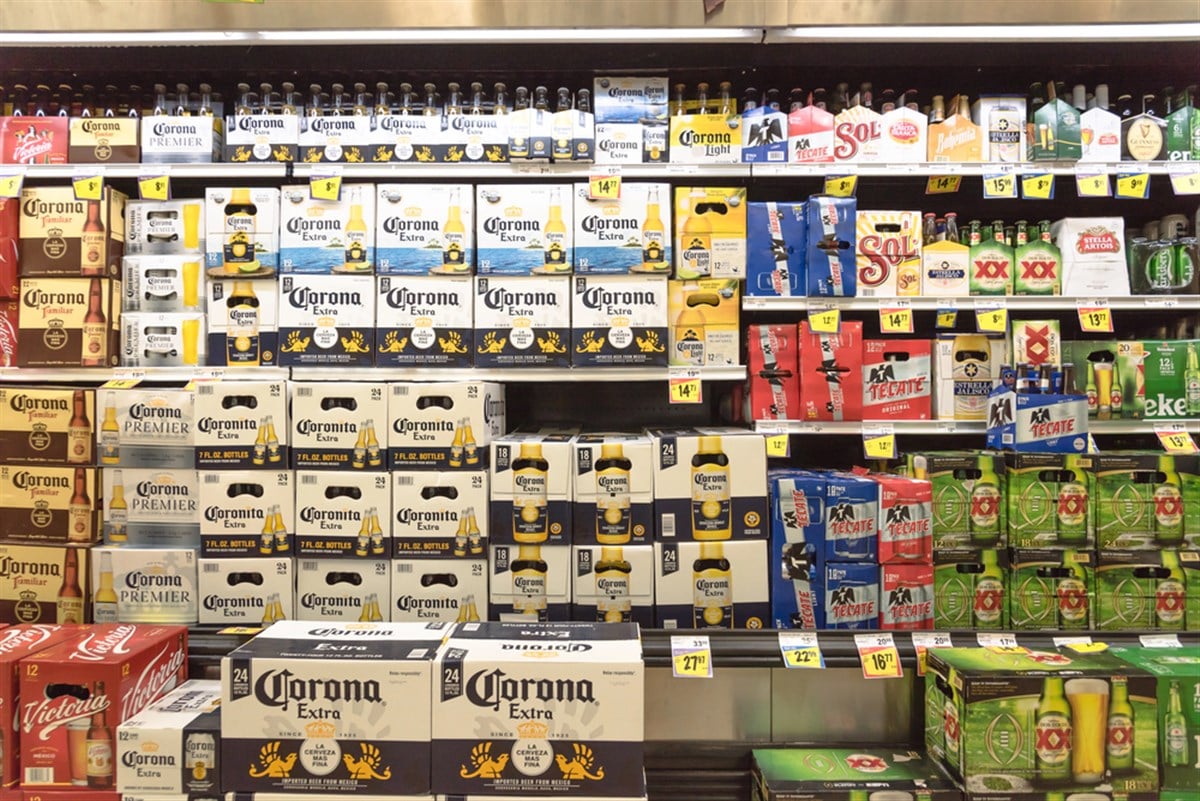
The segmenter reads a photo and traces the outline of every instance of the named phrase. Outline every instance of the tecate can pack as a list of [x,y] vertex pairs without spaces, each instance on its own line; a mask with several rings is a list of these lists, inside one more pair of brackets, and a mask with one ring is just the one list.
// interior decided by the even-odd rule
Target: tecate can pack
[[444,471],[398,470],[391,474],[392,495],[391,556],[398,559],[435,559],[442,561],[449,557],[479,559],[485,558],[489,531],[489,480],[486,471]]
[[670,275],[672,262],[670,187],[667,183],[635,183],[622,183],[619,199],[592,199],[589,184],[580,183],[573,185],[575,230],[575,269],[576,273],[617,274],[636,273]]
[[862,375],[863,387],[863,420],[883,420],[902,419],[925,420],[932,418],[933,385],[931,355],[931,342],[927,340],[867,339],[863,341]]
[[378,366],[426,366],[469,367],[473,362],[474,338],[473,282],[469,276],[428,276],[382,275],[377,278],[375,339],[376,343],[375,362]]
[[770,618],[770,596],[767,578],[767,543],[762,541],[690,542],[658,542],[655,547],[655,620],[657,627],[673,629],[757,629],[765,627]]
[[388,439],[388,465],[390,469],[477,470],[488,467],[491,441],[506,430],[505,397],[503,384],[483,382],[432,382],[428,383],[395,383],[391,385],[387,403]]
[[115,468],[102,470],[104,517],[104,541],[108,544],[144,547],[195,548],[200,545],[199,484],[197,471],[174,469]]
[[816,572],[817,583],[814,588],[816,604],[815,613],[818,629],[878,629],[880,625],[880,567],[876,564],[861,562],[830,562]]
[[85,389],[58,388],[41,386],[0,386],[0,463],[46,463],[84,465],[94,464],[95,456],[93,446],[95,411],[93,391]]
[[664,276],[616,275],[580,275],[572,278],[571,349],[571,363],[578,367],[629,366],[666,366],[668,359],[668,279]]
[[932,484],[927,480],[875,473],[869,476],[879,487],[879,531],[878,560],[880,564],[932,563]]
[[376,187],[376,248],[377,272],[381,274],[468,276],[475,271],[475,254],[474,193],[469,185],[381,184]]
[[841,198],[820,195],[810,197],[807,202],[807,245],[806,252],[807,294],[811,297],[854,297],[857,290],[857,278],[855,262],[856,230],[856,202],[854,198]]
[[199,620],[201,624],[244,625],[269,624],[294,617],[293,593],[294,582],[293,559],[285,557],[199,559]]
[[818,544],[822,543],[825,520],[825,474],[813,471],[774,468],[768,472],[769,497],[771,509],[771,539],[769,561],[772,612],[777,628],[793,628],[812,629],[816,628],[814,586]]
[[292,385],[292,442],[291,465],[292,469],[343,469],[379,471],[386,469],[388,404],[385,385],[381,383],[348,383],[296,382]]
[[602,797],[640,795],[644,787],[642,760],[643,721],[640,703],[644,678],[636,625],[560,624],[532,627],[525,624],[482,623],[459,626],[439,650],[436,674],[441,677],[434,691],[432,782],[434,793],[460,794],[478,792],[506,796],[532,792],[563,797],[586,794]]
[[147,200],[130,200],[126,205],[126,225],[125,252],[127,256],[154,255],[203,254],[204,243],[201,235],[206,229],[203,217],[205,203],[200,199],[163,201]]
[[183,683],[117,727],[116,760],[116,786],[121,792],[156,794],[212,794],[218,792],[220,779],[218,752],[220,721],[221,684],[215,680],[192,680]]
[[476,188],[476,218],[477,272],[482,275],[570,275],[574,265],[572,188],[570,184],[540,186],[522,185],[481,185]]
[[199,471],[199,526],[201,556],[207,558],[289,556],[294,553],[295,511],[295,475],[290,471],[229,470],[225,471]]
[[340,365],[369,366],[373,364],[375,325],[375,279],[369,275],[283,275],[279,283],[279,364],[284,365]]
[[932,564],[888,564],[881,566],[880,601],[880,629],[911,630],[929,629],[933,627],[934,576]]
[[250,469],[277,470],[289,464],[289,425],[287,387],[284,381],[218,381],[203,381],[196,385],[194,396],[196,466],[201,469]]
[[391,482],[389,474],[374,472],[357,474],[347,471],[297,471],[295,478],[297,493],[295,549],[298,556],[320,558],[386,559],[390,551],[391,527],[384,531],[382,523],[391,517]]
[[[433,662],[438,645],[450,630],[446,623],[307,623],[290,621],[277,624],[222,659],[221,744],[221,784],[226,791],[276,791],[348,794],[416,794],[430,791],[430,714]],[[398,714],[409,720],[403,727],[395,725]]]
[[1060,453],[1083,453],[1087,450],[1088,432],[1087,401],[1085,396],[1063,395],[1019,394],[1001,387],[993,391],[988,400],[988,448],[1002,448],[1022,451]]
[[[103,598],[115,596],[116,619],[123,623],[173,623],[193,625],[198,621],[198,580],[196,551],[191,548],[142,548],[130,546],[99,546],[92,551],[92,582],[98,596]],[[111,567],[111,575],[105,574]]]
[[654,548],[650,545],[622,546],[574,545],[573,550],[574,573],[572,581],[573,619],[604,623],[635,622],[647,627],[652,626],[654,617]]
[[261,277],[272,273],[278,268],[279,243],[280,190],[276,188],[210,187],[206,191],[205,210],[203,216],[205,224],[205,251],[206,267],[229,279]]
[[390,566],[387,560],[303,559],[296,560],[296,580],[295,613],[296,619],[310,621],[347,621],[370,622],[386,621],[390,612],[387,601],[390,596]]
[[817,546],[818,560],[823,563],[830,561],[854,561],[877,562],[879,555],[881,485],[871,479],[848,473],[830,472],[825,475],[825,523],[822,541]]
[[862,419],[863,377],[862,322],[843,321],[839,333],[831,334],[812,332],[807,321],[799,323],[800,356],[799,361],[802,420],[849,421]]
[[806,288],[807,211],[804,203],[750,202],[747,208],[747,270],[745,292],[748,297],[761,296],[804,296]]
[[203,312],[205,302],[205,282],[200,268],[202,259],[199,254],[184,254],[180,255],[127,256],[123,259],[122,296],[123,312],[177,313],[186,311]]
[[21,542],[63,543],[85,544],[97,540],[100,530],[100,509],[102,505],[98,483],[100,471],[94,468],[75,468],[44,465],[2,465],[0,469],[0,539]]
[[488,564],[486,559],[393,559],[391,563],[391,620],[397,622],[405,621],[477,622],[488,619],[489,612],[488,581]]
[[570,363],[570,330],[571,286],[569,276],[540,276],[476,276],[475,281],[474,320],[475,332],[475,365],[481,367],[566,366]]
[[574,467],[573,508],[573,540],[576,545],[638,545],[652,542],[654,534],[653,506],[654,450],[650,438],[642,434],[612,433],[582,433],[572,442]]
[[490,480],[490,535],[496,543],[568,545],[572,543],[573,453],[571,432],[517,432],[497,439],[492,445],[493,453]]
[[282,187],[281,194],[279,266],[282,273],[349,274],[372,274],[375,270],[375,187],[369,184],[347,184],[342,186],[340,199],[333,201],[312,199],[309,185]]
[[73,546],[44,546],[0,544],[0,622],[53,624],[86,622],[88,609],[86,601],[91,587],[89,569],[90,549]]
[[549,545],[524,544],[520,545],[489,545],[489,615],[492,620],[505,621],[564,621],[570,619],[572,553],[570,545]]
[[182,389],[158,388],[135,388],[99,388],[96,393],[96,407],[103,412],[101,422],[97,429],[98,463],[105,467],[175,468],[195,469],[194,393],[189,386]]

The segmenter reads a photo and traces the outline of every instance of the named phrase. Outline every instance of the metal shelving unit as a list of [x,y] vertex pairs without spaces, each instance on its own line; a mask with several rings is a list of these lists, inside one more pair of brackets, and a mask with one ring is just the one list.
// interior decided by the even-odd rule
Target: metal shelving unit
[[[842,422],[813,422],[794,420],[778,420],[774,421],[755,421],[754,426],[756,431],[766,434],[827,434],[860,435],[866,430],[883,425],[891,426],[895,434],[916,435],[968,434],[984,435],[987,425],[982,421],[930,420],[913,421],[907,420],[850,421]],[[1089,433],[1099,435],[1114,434],[1152,434],[1156,426],[1182,425],[1187,431],[1200,432],[1200,419],[1160,419],[1156,420],[1125,420],[1089,421]]]
[[742,309],[748,311],[805,311],[818,309],[837,308],[843,311],[877,311],[882,308],[908,305],[913,309],[930,311],[949,308],[968,310],[1002,305],[1010,310],[1023,311],[1060,311],[1069,309],[1081,302],[1094,300],[1103,303],[1113,310],[1171,310],[1175,311],[1200,310],[1200,296],[1169,295],[1092,298],[1060,296],[930,297],[911,297],[901,298],[849,297],[841,298],[742,296]]

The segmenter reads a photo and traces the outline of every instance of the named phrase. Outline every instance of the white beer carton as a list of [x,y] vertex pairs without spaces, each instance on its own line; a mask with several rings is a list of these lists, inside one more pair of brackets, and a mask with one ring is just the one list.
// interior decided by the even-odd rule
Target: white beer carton
[[118,726],[115,757],[117,790],[122,794],[181,795],[186,798],[189,793],[215,795],[219,789],[220,777],[217,742],[220,735],[221,683],[217,680],[191,680],[185,682]]
[[[256,277],[272,273],[278,268],[279,240],[280,191],[276,188],[210,187],[206,191],[206,203],[203,217],[205,224],[205,255],[207,269],[222,269],[228,278]],[[244,245],[248,253],[242,255],[240,248]]]
[[382,621],[388,619],[387,601],[390,596],[390,563],[386,560],[365,560],[313,559],[301,558],[296,561],[296,588],[294,609],[296,620]]
[[232,163],[296,162],[297,158],[298,144],[299,116],[295,114],[239,114],[225,117],[225,162]]
[[667,366],[668,319],[667,302],[668,279],[664,276],[618,275],[578,275],[573,278],[571,326],[571,357],[573,365],[588,367],[619,366]]
[[201,268],[202,257],[198,254],[185,255],[124,256],[123,261],[122,283],[123,297],[122,309],[124,313],[139,312],[172,313],[190,311],[203,312],[205,305],[205,281]]
[[942,241],[923,245],[921,249],[922,274],[921,279],[922,295],[929,297],[965,297],[969,295],[970,275],[970,247],[959,243]]
[[570,276],[479,276],[475,278],[474,324],[475,328],[475,366],[482,367],[568,366],[570,359],[569,347],[570,331]]
[[196,548],[200,544],[199,484],[197,471],[188,469],[119,468],[102,470],[103,523],[104,539],[106,544],[174,548]]
[[185,117],[169,116],[154,116],[143,120],[140,129],[141,161],[145,163],[211,163],[220,161],[223,147],[223,120],[219,117],[198,115]]
[[426,366],[471,367],[474,347],[472,281],[471,277],[386,275],[377,277],[375,346],[375,362],[377,366]]
[[380,471],[386,469],[384,456],[387,446],[388,403],[383,383],[311,382],[292,382],[292,441],[291,468],[296,469],[344,469]]
[[567,545],[490,545],[489,550],[489,617],[494,620],[507,621],[565,621],[570,619],[571,583],[571,547]]
[[391,526],[384,530],[384,523],[391,518],[391,489],[389,475],[382,473],[355,473],[348,471],[297,471],[296,476],[296,523],[295,550],[298,557],[329,558],[386,559],[390,551]]
[[650,544],[654,538],[654,521],[653,517],[655,456],[653,443],[647,434],[613,433],[582,433],[572,441],[573,483],[573,542],[577,545],[602,545],[617,546]]
[[392,275],[469,275],[474,272],[475,250],[474,193],[470,185],[406,184],[379,184],[376,189],[376,256],[378,273]]
[[390,386],[387,411],[388,429],[388,464],[390,469],[454,469],[479,470],[487,467],[491,441],[506,430],[504,388],[502,384],[486,382],[433,382],[429,383],[395,383]]
[[436,116],[388,114],[376,117],[376,128],[373,136],[377,143],[371,161],[413,162],[428,163],[438,161],[439,151],[444,151],[442,124],[444,117]]
[[492,446],[490,521],[489,534],[496,543],[570,545],[572,536],[573,460],[572,444],[574,431],[515,432],[497,439]]
[[[98,588],[110,582],[117,595],[116,608],[117,621],[124,623],[163,623],[193,625],[198,621],[198,583],[196,550],[192,548],[144,548],[129,546],[99,546],[92,550],[92,585]],[[112,567],[112,576],[105,579],[101,567],[110,560]]]
[[199,366],[206,363],[207,338],[204,332],[205,314],[199,311],[162,313],[134,312],[123,314],[120,321],[121,333],[121,361],[124,366],[135,367]]
[[300,153],[300,161],[307,163],[360,163],[372,160],[374,152],[373,144],[378,137],[375,128],[375,118],[370,115],[360,116],[339,116],[301,117],[298,138]]
[[281,218],[279,268],[282,273],[345,274],[370,274],[374,272],[375,256],[375,186],[370,184],[343,184],[340,199],[331,201],[312,198],[309,184],[285,186],[281,191]]
[[96,390],[95,404],[100,421],[96,426],[98,462],[105,467],[193,468],[195,464],[194,447],[194,398],[191,386],[182,389],[114,388],[103,386]]
[[199,559],[199,624],[268,624],[293,617],[293,560],[289,557]]
[[202,232],[206,231],[204,220],[204,202],[200,199],[159,201],[130,199],[126,205],[125,257],[147,254],[204,254],[204,245]]
[[396,559],[392,561],[391,596],[391,621],[416,621],[475,622],[489,618],[487,559]]
[[392,558],[417,559],[456,557],[485,558],[488,541],[488,474],[484,471],[431,471],[412,470],[392,472]]
[[637,626],[630,624],[579,624],[469,623],[458,626],[438,652],[432,728],[432,785],[435,793],[515,796],[525,794],[573,797],[577,795],[634,796],[643,794],[644,672]]
[[905,106],[900,106],[882,115],[881,123],[882,133],[879,144],[880,159],[885,162],[902,163],[925,162],[928,148],[927,135],[928,120],[926,115]]
[[375,278],[369,275],[308,275],[295,274],[282,276],[279,283],[279,365],[338,365],[371,366],[373,362],[375,323]]
[[572,186],[568,184],[540,185],[521,184],[503,185],[490,184],[477,186],[475,212],[478,273],[504,275],[569,275],[574,263],[573,244],[573,217]]
[[[209,278],[206,287],[206,300],[208,319],[208,361],[210,365],[245,367],[276,365],[279,342],[279,326],[278,287],[274,276],[242,282],[232,280]],[[257,300],[257,306],[248,306],[249,297],[244,294],[239,298],[238,291],[247,292]]]
[[662,542],[655,544],[655,590],[656,626],[669,629],[759,629],[770,625],[767,542],[759,541],[685,542],[676,543]]
[[1095,217],[1091,218],[1066,218],[1053,222],[1051,229],[1054,240],[1062,255],[1062,295],[1069,297],[1117,297],[1130,295],[1129,271],[1126,265],[1125,221],[1120,217]]
[[999,95],[995,96],[981,96],[972,106],[972,120],[984,133],[982,144],[982,161],[1000,163],[1024,162],[1027,150],[1026,135],[1026,99],[1021,95]]
[[199,469],[228,468],[278,470],[289,465],[289,427],[287,385],[285,381],[214,380],[198,382],[195,388],[194,411],[196,423],[195,443],[196,465]]
[[207,558],[290,556],[294,551],[293,533],[295,529],[295,486],[292,471],[234,470],[199,471],[200,537],[201,556]]
[[432,667],[437,647],[450,629],[446,623],[308,623],[285,621],[272,626],[222,659],[222,786],[228,792],[286,791],[287,798],[306,792],[322,797],[371,793],[387,796],[430,792]]
[[665,163],[668,159],[668,100],[669,82],[667,77],[617,77],[601,76],[594,79],[593,86],[596,147],[596,162],[600,164],[647,163]]
[[654,550],[653,545],[620,546],[576,545],[572,548],[574,569],[572,576],[573,619],[608,623],[633,621],[647,628],[654,625]]
[[578,183],[573,186],[575,233],[575,272],[582,273],[626,274],[631,273],[659,273],[669,276],[672,262],[671,189],[668,183],[634,183],[622,183],[619,200],[591,200],[589,183]]

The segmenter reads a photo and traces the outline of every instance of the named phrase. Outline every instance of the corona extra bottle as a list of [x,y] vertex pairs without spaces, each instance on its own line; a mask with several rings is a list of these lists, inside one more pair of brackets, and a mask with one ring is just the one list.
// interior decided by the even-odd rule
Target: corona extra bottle
[[468,622],[467,618],[468,610],[468,600],[469,596],[462,596],[458,602],[458,610],[455,622],[458,623]]
[[267,415],[265,419],[266,435],[267,459],[269,463],[277,463],[281,461],[281,456],[279,439],[274,424],[272,415]]
[[448,273],[467,273],[469,269],[465,262],[465,229],[461,212],[460,190],[456,187],[450,190],[447,213],[447,217],[442,230],[443,239],[442,250],[443,256],[442,271]]
[[364,469],[366,465],[366,444],[367,440],[366,425],[366,420],[358,425],[356,442],[353,449],[351,465],[352,469]]
[[560,193],[558,188],[551,188],[550,195],[548,218],[544,228],[544,266],[542,272],[549,273],[569,273],[571,265],[567,264],[566,253],[566,229],[562,214]]
[[720,436],[706,436],[699,439],[697,452],[691,459],[691,477],[692,497],[691,501],[692,537],[696,540],[729,540],[732,534],[731,515],[730,463],[728,457],[723,451]]
[[668,273],[670,268],[665,259],[665,228],[662,218],[658,187],[652,187],[649,191],[646,208],[645,220],[642,227],[642,263],[639,271],[650,273]]
[[108,524],[107,539],[110,544],[118,545],[126,542],[128,537],[128,507],[125,494],[122,471],[114,469],[112,479],[112,493],[107,510]]
[[478,465],[479,461],[478,446],[473,433],[469,418],[465,418],[462,422],[463,438],[463,446],[465,462],[469,465]]
[[260,466],[265,464],[267,447],[266,444],[266,419],[262,418],[259,422],[253,449],[252,460],[253,465]]
[[478,556],[483,554],[483,547],[481,533],[477,523],[473,507],[467,508],[467,535],[469,547],[469,552],[473,555]]
[[120,429],[116,414],[115,400],[111,391],[107,397],[100,433],[100,462],[105,465],[115,465],[120,463],[119,451],[120,447]]
[[264,606],[264,613],[261,621],[265,624],[269,624],[275,622],[275,606],[277,595],[273,593],[268,596],[268,597]]
[[369,518],[370,538],[370,553],[375,556],[382,556],[384,553],[384,548],[383,535],[376,508],[370,508]]
[[467,596],[468,603],[467,605],[466,622],[479,622],[480,620],[479,614],[477,610],[475,598],[473,594]]
[[275,529],[273,516],[268,509],[264,516],[264,523],[260,534],[259,553],[262,555],[271,555],[274,551],[274,537]]
[[92,459],[92,441],[91,424],[87,415],[85,394],[83,390],[74,390],[73,395],[73,413],[69,422],[68,433],[67,462],[75,464],[90,464]]
[[687,205],[688,215],[680,229],[680,235],[677,247],[679,258],[677,277],[683,279],[694,279],[710,276],[712,271],[712,226],[708,217],[700,207],[705,203],[706,194],[702,188],[693,188],[690,192]]
[[380,446],[377,437],[373,419],[366,420],[366,455],[367,465],[371,467],[379,467],[382,463],[382,458]]
[[448,460],[448,466],[452,468],[462,467],[463,461],[464,444],[463,437],[463,427],[460,420],[455,429],[451,445],[450,454]]
[[370,622],[381,622],[383,619],[380,606],[379,605],[377,594],[371,593],[369,600],[369,618]]
[[226,357],[228,365],[245,366],[259,366],[261,357],[260,334],[260,301],[255,293],[253,281],[235,281],[230,295],[226,300],[227,327],[226,336]]
[[542,455],[541,445],[536,443],[521,443],[518,458],[512,462],[513,478],[513,534],[515,542],[534,544],[546,542],[548,534],[548,477],[549,463]]
[[256,272],[259,268],[255,243],[257,207],[252,201],[249,188],[237,188],[232,191],[230,202],[224,207],[225,224],[224,222],[225,242],[223,249],[223,259],[224,273],[232,275]]
[[731,564],[724,556],[722,543],[717,542],[701,542],[699,558],[693,562],[693,628],[723,628],[730,629],[734,627],[734,619]]
[[278,593],[273,594],[272,609],[272,616],[275,621],[287,619],[282,606],[280,597]]
[[289,546],[289,533],[283,519],[279,504],[272,507],[272,515],[276,553],[288,553],[290,549]]
[[453,553],[454,557],[465,557],[467,553],[467,546],[468,542],[467,531],[467,512],[465,509],[459,512],[459,520],[454,540]]
[[629,562],[624,559],[621,547],[602,547],[600,559],[595,566],[595,576],[597,599],[596,622],[629,622],[632,618],[632,602],[630,596],[630,576],[632,568]]
[[630,471],[633,463],[623,455],[623,446],[619,443],[602,443],[600,456],[595,465],[596,487],[596,540],[602,545],[626,545],[631,539],[631,516]]
[[541,556],[540,546],[521,544],[518,549],[518,558],[511,563],[513,587],[513,602],[514,612],[539,621],[546,621],[548,616],[547,587],[546,581],[548,566]]
[[366,247],[367,227],[363,217],[363,210],[361,188],[356,186],[350,192],[350,209],[345,231],[345,253],[344,268],[346,272],[360,273],[369,272],[371,268]]
[[103,551],[99,553],[100,560],[98,585],[93,598],[93,622],[98,623],[114,623],[118,621],[118,613],[117,609],[118,597],[114,589],[114,582],[111,552]]

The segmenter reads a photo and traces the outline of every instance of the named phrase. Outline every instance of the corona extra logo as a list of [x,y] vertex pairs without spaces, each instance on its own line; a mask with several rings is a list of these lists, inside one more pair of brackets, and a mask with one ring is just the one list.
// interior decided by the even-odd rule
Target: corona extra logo
[[510,678],[504,671],[498,669],[482,670],[472,675],[466,684],[466,696],[474,705],[499,711],[502,702],[528,702],[532,700],[542,703],[556,702],[560,703],[575,702],[596,704],[592,682],[588,680],[537,678]]
[[286,712],[295,704],[301,705],[313,702],[346,703],[384,703],[379,682],[375,680],[320,678],[305,679],[298,677],[289,670],[267,670],[256,679],[254,686],[254,693],[257,700],[264,705]]

